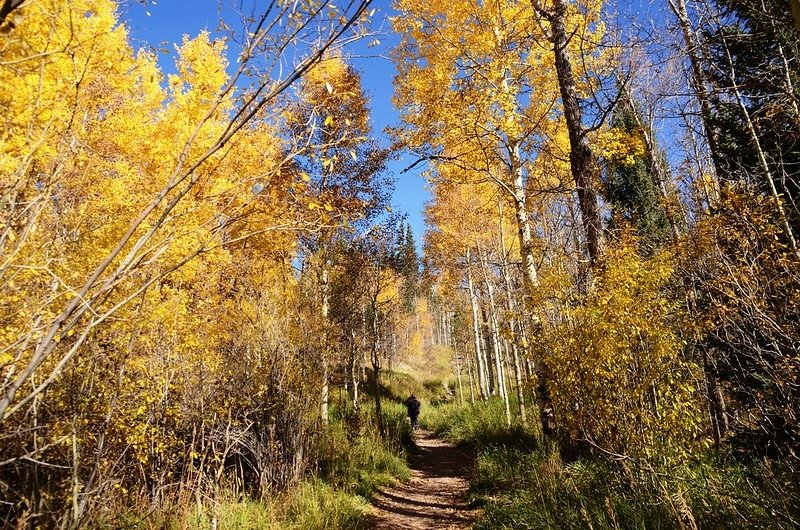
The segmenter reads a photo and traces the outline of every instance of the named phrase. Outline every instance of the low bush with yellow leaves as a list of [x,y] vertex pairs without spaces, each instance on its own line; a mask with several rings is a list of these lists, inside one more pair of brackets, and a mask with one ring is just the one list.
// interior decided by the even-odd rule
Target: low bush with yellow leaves
[[621,455],[653,457],[683,447],[696,436],[700,428],[701,412],[696,397],[698,367],[682,355],[683,344],[679,333],[686,320],[679,303],[667,290],[673,270],[671,257],[665,251],[651,259],[640,258],[634,242],[629,239],[608,251],[604,266],[582,304],[568,309],[562,323],[545,332],[541,344],[552,371],[552,395],[560,428],[572,437],[589,442],[602,450]]

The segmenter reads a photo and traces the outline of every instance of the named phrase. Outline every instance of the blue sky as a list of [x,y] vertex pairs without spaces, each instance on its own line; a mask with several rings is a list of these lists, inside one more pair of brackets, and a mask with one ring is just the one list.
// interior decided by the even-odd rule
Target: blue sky
[[[193,37],[206,28],[213,33],[219,24],[218,0],[156,0],[141,0],[142,3],[132,1],[124,4],[122,17],[130,29],[132,43],[135,48],[148,47],[169,51],[171,53],[159,53],[159,61],[164,72],[174,72],[174,44],[181,42],[183,35]],[[352,64],[361,72],[363,84],[370,98],[376,136],[383,137],[383,128],[398,123],[399,117],[391,102],[395,69],[388,57],[390,50],[400,39],[391,32],[387,17],[394,13],[390,6],[391,0],[373,0],[372,7],[377,9],[375,17],[376,25],[382,26],[385,34],[378,36],[380,45],[367,48],[368,39],[346,50],[350,55]],[[419,246],[425,229],[422,217],[424,203],[431,198],[421,172],[427,167],[423,164],[401,175],[402,170],[415,162],[412,156],[404,155],[390,164],[389,171],[396,182],[392,202],[393,211],[406,213]],[[618,16],[617,24],[627,32],[646,31],[659,31],[667,23],[666,2],[662,0],[610,0],[607,7]],[[657,132],[663,146],[669,149],[676,140],[677,126],[667,119]],[[229,5],[233,0],[222,0],[223,5]]]
[[[164,72],[174,72],[174,44],[181,42],[183,35],[193,37],[206,28],[213,33],[218,25],[219,17],[217,0],[159,0],[154,4],[144,5],[133,2],[127,5],[121,14],[130,31],[133,48],[150,47],[167,50],[172,53],[159,53],[159,62]],[[382,24],[387,34],[377,36],[381,45],[368,47],[365,42],[345,50],[351,54],[353,64],[361,72],[363,85],[370,98],[376,135],[382,137],[382,130],[387,126],[395,124],[400,120],[391,103],[395,70],[388,56],[390,50],[398,41],[398,37],[390,32],[390,24],[386,19]],[[424,203],[430,198],[425,181],[420,173],[424,168],[423,164],[404,174],[399,173],[413,162],[407,155],[389,164],[390,173],[396,181],[392,202],[393,211],[406,213],[418,244],[421,240],[424,229],[422,214]],[[371,6],[377,9],[375,18],[379,25],[391,13],[390,0],[374,0]]]

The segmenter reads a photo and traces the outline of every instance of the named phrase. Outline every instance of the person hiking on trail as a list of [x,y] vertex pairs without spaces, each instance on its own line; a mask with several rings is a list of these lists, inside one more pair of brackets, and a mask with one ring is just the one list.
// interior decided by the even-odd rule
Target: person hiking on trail
[[419,418],[421,404],[417,397],[412,393],[410,397],[406,400],[405,405],[406,405],[413,430],[416,430],[418,425],[418,416]]

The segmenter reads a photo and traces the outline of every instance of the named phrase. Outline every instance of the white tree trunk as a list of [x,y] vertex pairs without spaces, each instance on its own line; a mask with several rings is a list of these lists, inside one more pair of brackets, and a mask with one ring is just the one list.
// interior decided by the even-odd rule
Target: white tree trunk
[[471,272],[470,257],[471,253],[469,247],[466,252],[468,289],[470,299],[472,315],[474,342],[478,385],[482,401],[488,399],[488,389],[485,366],[483,360],[482,343],[482,336],[480,326],[478,303]]
[[321,276],[322,302],[321,313],[323,325],[323,344],[321,354],[322,376],[320,399],[320,417],[323,425],[327,425],[329,420],[329,369],[327,332],[329,311],[329,273],[327,265],[323,265]]

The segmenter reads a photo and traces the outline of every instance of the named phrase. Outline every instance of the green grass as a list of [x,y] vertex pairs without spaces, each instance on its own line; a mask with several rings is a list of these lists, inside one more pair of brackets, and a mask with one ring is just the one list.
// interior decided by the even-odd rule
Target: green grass
[[375,430],[374,409],[364,405],[358,419],[352,419],[352,411],[335,410],[333,416],[336,420],[329,425],[322,439],[319,459],[321,477],[337,489],[367,498],[377,489],[398,480],[405,480],[409,478],[410,472],[405,459],[405,449],[412,443],[410,426],[405,418],[405,409],[400,405],[389,402],[383,404],[383,419],[388,433],[386,439],[381,439]]
[[402,372],[384,372],[382,380],[382,396],[392,401],[398,402],[402,402],[406,399],[413,393],[426,405],[436,405],[445,402],[444,380],[435,378],[431,378],[419,380],[413,375]]
[[294,492],[284,508],[283,515],[280,528],[303,530],[350,529],[356,530],[363,527],[363,514],[368,502],[362,497],[356,496],[335,488],[321,481],[305,482]]
[[[193,502],[179,503],[171,509],[157,512],[135,524],[128,520],[131,528],[167,528],[175,530],[193,529],[248,530],[256,528],[266,530],[355,530],[363,528],[363,514],[368,502],[364,498],[341,491],[320,480],[310,480],[301,483],[290,492],[272,496],[262,501],[223,495],[215,502],[203,502],[199,509]],[[107,528],[116,528],[114,524],[100,526]],[[117,519],[115,523],[120,524],[123,520]]]
[[386,442],[393,451],[397,453],[402,453],[405,458],[407,451],[414,447],[413,434],[410,422],[407,415],[407,410],[404,404],[393,401],[386,401],[382,403],[384,424],[387,430],[387,438]]
[[509,428],[506,423],[503,401],[497,398],[484,403],[477,403],[473,406],[462,406],[457,403],[452,403],[429,409],[423,412],[420,417],[420,423],[424,428],[432,430],[452,443],[474,446],[478,448],[486,446],[511,446],[532,449],[536,446],[536,433],[534,429],[515,423]]
[[476,472],[469,491],[475,502],[484,506],[483,514],[473,527],[477,529],[666,529],[681,528],[680,521],[693,518],[699,528],[727,529],[750,528],[793,528],[800,517],[800,492],[790,473],[782,473],[763,463],[753,462],[745,465],[728,456],[706,453],[690,461],[669,466],[664,463],[616,463],[594,456],[586,456],[574,462],[564,464],[556,453],[547,455],[538,449],[536,434],[532,429],[519,426],[506,427],[501,403],[497,400],[464,407],[449,405],[430,410],[421,418],[424,425],[452,441],[474,447],[477,455]]
[[366,402],[357,416],[351,411],[332,408],[330,423],[319,437],[314,449],[315,472],[287,492],[270,494],[260,500],[233,492],[231,488],[220,487],[213,499],[206,495],[197,498],[193,492],[163,497],[157,508],[153,507],[149,496],[142,494],[141,499],[127,498],[109,499],[102,514],[95,514],[89,526],[95,528],[117,528],[122,526],[134,528],[205,529],[235,530],[256,528],[268,530],[362,529],[369,498],[379,488],[411,476],[405,457],[406,452],[413,442],[411,430],[403,404],[385,400],[382,418],[388,435],[383,439],[378,435],[374,407]]
[[603,461],[581,462],[563,466],[557,457],[545,457],[539,452],[529,452],[514,448],[495,447],[491,452],[483,452],[479,455],[477,477],[472,487],[473,494],[491,499],[486,505],[483,516],[475,527],[479,529],[513,528],[526,529],[577,528],[671,528],[669,516],[659,502],[649,503],[637,498],[613,477],[613,471]]

